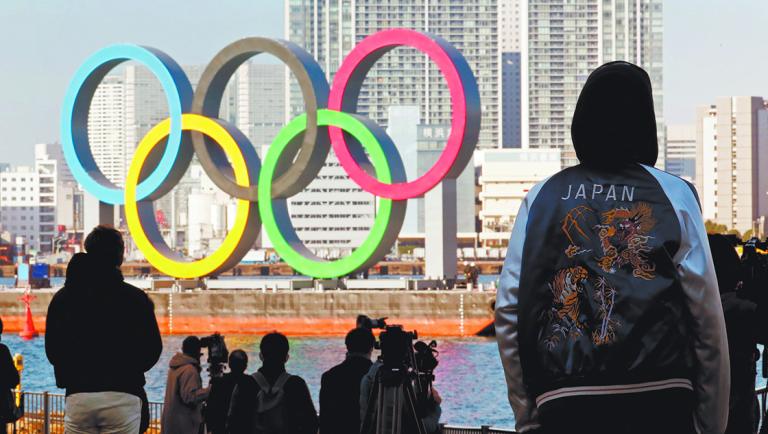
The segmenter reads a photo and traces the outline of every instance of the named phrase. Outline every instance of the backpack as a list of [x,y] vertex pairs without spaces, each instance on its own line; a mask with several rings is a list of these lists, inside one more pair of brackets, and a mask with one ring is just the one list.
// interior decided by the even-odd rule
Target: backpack
[[285,403],[285,396],[284,387],[286,383],[292,376],[288,373],[284,372],[279,376],[274,385],[270,387],[269,383],[264,375],[259,372],[252,374],[260,389],[256,397],[256,405],[254,417],[254,432],[261,434],[280,434],[285,433],[284,407]]

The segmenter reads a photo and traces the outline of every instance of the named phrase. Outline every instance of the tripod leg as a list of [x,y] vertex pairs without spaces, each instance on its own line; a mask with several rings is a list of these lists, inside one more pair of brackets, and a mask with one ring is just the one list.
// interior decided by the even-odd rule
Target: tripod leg
[[419,417],[416,404],[416,396],[411,383],[407,383],[402,386],[404,389],[403,393],[404,393],[406,402],[405,403],[405,410],[410,413],[410,416],[414,421],[418,434],[428,434],[421,418]]

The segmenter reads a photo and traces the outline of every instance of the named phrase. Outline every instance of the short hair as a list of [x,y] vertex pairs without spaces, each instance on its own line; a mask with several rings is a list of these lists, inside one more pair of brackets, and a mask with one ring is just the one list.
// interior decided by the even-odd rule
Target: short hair
[[194,357],[199,357],[201,353],[201,344],[200,339],[196,336],[188,336],[183,340],[182,345],[182,352],[187,355]]
[[260,343],[260,351],[264,362],[279,363],[283,363],[285,362],[289,352],[289,342],[285,335],[278,332],[271,332],[263,337]]
[[88,254],[97,261],[111,265],[119,266],[123,263],[124,247],[124,241],[120,231],[110,226],[102,225],[97,226],[89,233],[84,242],[85,249]]
[[375,342],[374,336],[371,330],[366,328],[354,328],[346,335],[345,342],[348,353],[358,353],[367,354],[374,348]]
[[0,334],[2,334],[4,327],[3,322],[1,317],[0,319]]
[[243,350],[237,349],[230,353],[228,362],[230,370],[237,373],[244,373],[247,368],[248,360],[248,356]]

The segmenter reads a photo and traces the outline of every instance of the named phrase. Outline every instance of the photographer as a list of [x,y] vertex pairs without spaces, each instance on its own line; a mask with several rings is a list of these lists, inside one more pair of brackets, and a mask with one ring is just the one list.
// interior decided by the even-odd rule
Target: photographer
[[[377,389],[384,384],[383,376],[393,369],[385,361],[385,357],[392,357],[392,364],[396,366],[405,361],[408,349],[398,348],[404,343],[411,346],[411,339],[402,340],[396,336],[404,334],[399,326],[389,326],[382,334],[381,340],[382,356],[373,364],[368,372],[361,381],[360,388],[360,419],[363,424],[361,433],[374,432],[369,411],[373,414],[375,411],[372,406],[378,406],[378,396]],[[427,396],[416,397],[417,412],[427,434],[439,433],[439,421],[442,411],[440,406],[442,399],[437,390],[429,385],[426,389]],[[414,420],[407,417],[407,408],[402,422],[400,434],[419,434],[419,429]],[[393,333],[395,338],[391,340],[383,338],[386,333]],[[402,372],[401,366],[397,371]],[[434,360],[434,367],[438,362]],[[426,348],[426,344],[420,343]],[[406,382],[411,380],[406,378]]]
[[[230,372],[220,377],[211,379],[211,387],[210,394],[206,403],[205,419],[208,430],[212,434],[223,434],[226,432],[225,427],[230,406],[232,394],[236,386],[241,386],[245,383],[250,383],[255,381],[251,376],[244,374],[247,368],[248,360],[247,354],[242,350],[233,350],[229,356],[228,363]],[[230,431],[239,429],[239,426],[232,426]]]
[[375,339],[371,330],[366,328],[355,328],[346,335],[345,342],[347,351],[345,360],[324,373],[321,378],[320,401],[320,434],[359,434],[361,421],[359,417],[360,393],[360,384],[363,377],[369,370],[372,364],[371,358],[375,343]]
[[200,365],[201,347],[200,339],[195,336],[189,336],[183,340],[182,353],[176,353],[170,360],[162,418],[162,434],[193,434],[198,433],[202,426],[202,415],[201,410],[202,404],[208,396],[210,388],[203,388],[200,373],[201,369]]
[[[747,397],[747,388],[755,389],[756,363],[760,359],[760,354],[756,347],[757,342],[764,345],[768,342],[768,257],[758,252],[757,248],[766,249],[765,243],[760,243],[758,239],[752,238],[744,244],[741,260],[742,272],[740,276],[742,280],[740,289],[730,296],[735,301],[728,303],[731,305],[737,302],[739,306],[749,306],[750,312],[746,313],[736,311],[729,315],[728,306],[723,302],[728,330],[729,344],[733,348],[734,342],[742,348],[735,362],[732,355],[732,365],[737,364],[742,368],[737,375],[743,378],[733,380],[742,383],[740,396],[744,407],[751,403],[755,408],[759,408],[754,393]],[[744,430],[730,432],[731,424],[727,433],[744,432],[755,432],[746,430],[748,426],[756,428],[759,417],[759,410],[748,417],[745,408],[741,413],[739,426],[743,426]],[[768,425],[763,418],[762,434],[768,433]],[[768,366],[763,359],[763,376]],[[732,322],[737,327],[731,336]],[[763,357],[767,356],[764,349]]]

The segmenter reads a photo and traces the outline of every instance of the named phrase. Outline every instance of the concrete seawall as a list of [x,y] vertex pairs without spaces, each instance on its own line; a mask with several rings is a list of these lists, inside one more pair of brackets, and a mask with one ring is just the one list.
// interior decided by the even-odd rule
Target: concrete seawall
[[[153,301],[161,332],[169,334],[208,334],[216,331],[227,334],[261,334],[274,330],[295,336],[337,336],[345,334],[354,325],[357,314],[365,314],[371,317],[389,317],[388,324],[401,324],[410,330],[415,329],[423,336],[472,336],[492,321],[491,301],[495,298],[495,292],[439,291],[357,291],[351,290],[318,292],[314,291],[282,291],[218,290],[214,291],[168,292],[148,292]],[[25,317],[23,305],[19,300],[22,292],[6,291],[0,293],[0,312],[7,332],[16,332],[22,329]],[[45,329],[45,311],[55,291],[35,291],[32,309],[36,327],[42,333]]]

